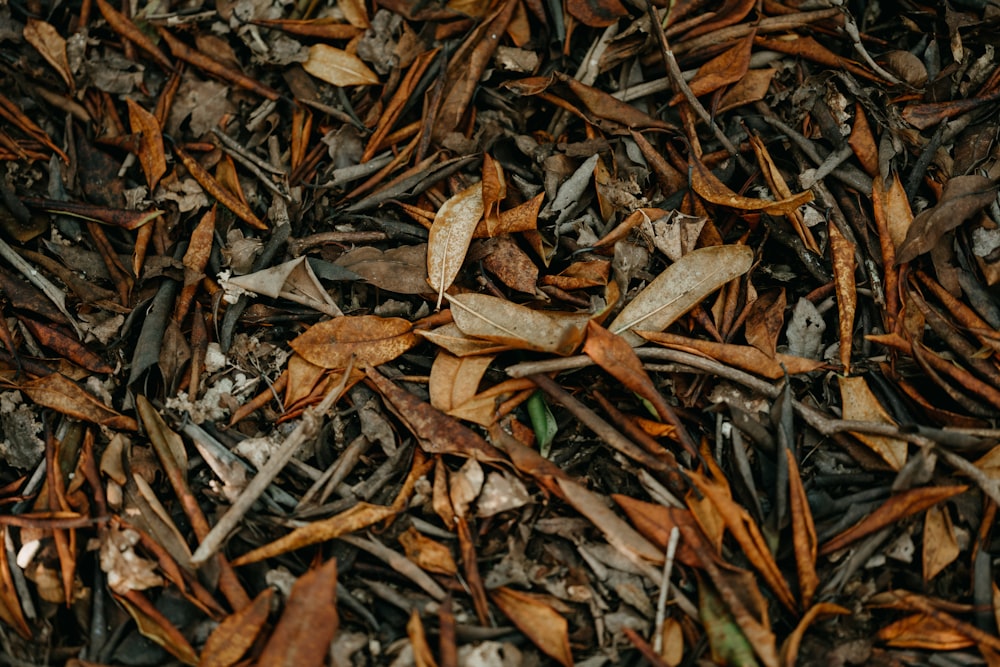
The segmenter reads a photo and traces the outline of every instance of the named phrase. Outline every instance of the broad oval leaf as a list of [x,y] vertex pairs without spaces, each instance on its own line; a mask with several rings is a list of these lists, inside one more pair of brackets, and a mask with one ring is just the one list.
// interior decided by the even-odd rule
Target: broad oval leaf
[[346,368],[353,355],[355,367],[377,366],[396,358],[414,346],[419,341],[412,331],[412,323],[400,318],[387,318],[371,315],[359,316],[345,316],[318,323],[290,342],[290,346],[308,362],[327,368]]
[[483,294],[464,294],[447,297],[452,305],[452,315],[456,326],[466,335],[508,345],[517,348],[566,355],[572,354],[579,346],[585,335],[587,324],[591,317],[588,313],[569,313],[538,311],[495,297]]
[[732,245],[708,247],[692,251],[667,268],[632,300],[615,319],[608,328],[612,333],[620,334],[633,346],[642,345],[643,339],[631,330],[662,331],[707,296],[729,281],[747,272],[753,263],[753,250],[746,246]]
[[436,214],[429,232],[427,254],[428,282],[438,294],[438,308],[440,305],[443,293],[449,288],[460,271],[475,230],[484,213],[483,192],[482,183],[480,182],[452,196],[442,205]]
[[345,51],[323,44],[315,44],[310,48],[308,58],[302,65],[307,72],[317,78],[336,86],[373,85],[378,84],[379,80],[377,76],[360,58]]

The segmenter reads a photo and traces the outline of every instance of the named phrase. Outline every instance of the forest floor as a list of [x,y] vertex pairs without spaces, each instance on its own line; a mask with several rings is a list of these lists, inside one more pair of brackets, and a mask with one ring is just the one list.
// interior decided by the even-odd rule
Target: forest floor
[[680,665],[1000,665],[997,505],[1000,500],[1000,203],[998,5],[988,1],[941,3],[587,0],[236,0],[164,2],[0,0],[0,663],[12,665]]

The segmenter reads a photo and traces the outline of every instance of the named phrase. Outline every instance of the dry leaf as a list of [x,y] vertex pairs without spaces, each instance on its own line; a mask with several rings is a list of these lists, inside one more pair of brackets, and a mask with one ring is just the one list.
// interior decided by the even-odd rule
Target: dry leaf
[[571,667],[574,663],[570,649],[567,621],[549,605],[534,596],[505,587],[500,587],[489,592],[491,599],[512,622],[543,652],[564,667]]
[[[842,401],[842,415],[844,419],[896,425],[881,405],[869,388],[863,377],[838,377]],[[854,436],[874,451],[895,470],[900,470],[907,461],[908,445],[905,441],[889,437],[856,432],[851,432]]]
[[633,347],[643,344],[643,339],[631,330],[662,331],[707,296],[729,281],[746,273],[751,267],[754,254],[749,247],[738,245],[725,245],[702,248],[689,253],[667,268],[632,300],[625,307],[608,327],[611,332],[622,335]]
[[584,313],[573,313],[538,311],[490,295],[470,293],[448,296],[455,324],[466,335],[521,349],[549,352],[565,356],[574,353],[582,341],[591,315]]
[[220,623],[208,638],[203,648],[199,667],[229,667],[236,664],[255,642],[264,626],[270,613],[274,589],[267,587],[256,597],[251,605],[235,612]]
[[293,340],[289,344],[302,358],[316,365],[332,369],[347,368],[353,356],[355,366],[360,367],[378,366],[396,358],[414,346],[419,341],[412,331],[412,323],[400,318],[387,318],[371,315],[346,316],[318,323]]
[[375,85],[379,83],[378,76],[358,57],[340,49],[335,48],[325,44],[316,44],[309,48],[308,59],[301,65],[306,72],[319,79],[335,86]]
[[338,630],[339,619],[336,607],[337,568],[335,559],[330,559],[327,563],[301,576],[293,586],[281,617],[257,662],[259,666],[276,667],[323,667],[330,650],[330,644]]
[[483,194],[483,184],[479,182],[448,199],[439,209],[429,232],[427,252],[428,283],[438,294],[438,307],[440,308],[444,292],[449,288],[457,276],[462,266],[474,232],[484,213]]
[[486,370],[495,357],[491,355],[475,356],[461,358],[444,351],[438,353],[432,365],[428,387],[431,405],[442,411],[447,412],[465,403],[478,393],[479,384]]
[[946,507],[934,506],[927,510],[924,523],[922,558],[924,580],[929,582],[958,557],[960,550],[950,515]]

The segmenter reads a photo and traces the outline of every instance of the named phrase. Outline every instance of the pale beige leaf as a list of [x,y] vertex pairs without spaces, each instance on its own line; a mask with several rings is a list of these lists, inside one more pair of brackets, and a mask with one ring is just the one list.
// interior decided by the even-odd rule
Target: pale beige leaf
[[452,313],[455,323],[462,332],[469,336],[509,345],[516,348],[566,355],[572,354],[582,342],[590,316],[586,313],[568,313],[537,311],[490,295],[469,293],[447,297],[452,305]]
[[620,334],[633,346],[640,345],[645,341],[631,330],[640,329],[650,331],[662,331],[707,296],[726,283],[748,271],[753,261],[753,252],[748,246],[734,245],[704,247],[689,253],[663,271],[625,307],[608,328],[613,333]]
[[480,380],[494,357],[490,356],[458,357],[442,350],[436,357],[431,370],[429,381],[430,404],[442,411],[447,412],[471,399],[477,393]]
[[309,50],[308,59],[302,63],[303,68],[311,75],[321,80],[336,86],[374,85],[380,83],[377,75],[361,60],[356,56],[339,49],[323,44],[315,44]]
[[482,183],[480,182],[452,196],[442,205],[436,214],[429,232],[428,243],[427,267],[429,284],[438,294],[438,307],[440,307],[443,293],[450,287],[461,268],[477,225],[484,215],[484,209]]
[[431,330],[415,330],[417,335],[426,339],[455,356],[463,357],[486,354],[495,354],[511,349],[511,346],[494,343],[490,341],[471,337],[462,332],[452,321],[451,322]]
[[[839,382],[843,407],[843,419],[889,424],[895,423],[882,407],[867,385],[863,377],[840,377]],[[907,458],[907,443],[903,440],[882,436],[851,432],[854,436],[875,452],[896,470],[901,469]]]

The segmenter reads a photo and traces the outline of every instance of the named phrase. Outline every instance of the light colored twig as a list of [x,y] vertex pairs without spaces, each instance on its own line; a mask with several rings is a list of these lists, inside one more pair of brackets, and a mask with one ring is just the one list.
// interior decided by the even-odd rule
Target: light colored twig
[[661,654],[663,647],[663,627],[667,598],[673,566],[680,535],[679,528],[675,525],[670,531],[659,594],[654,625],[653,649],[656,654]]

